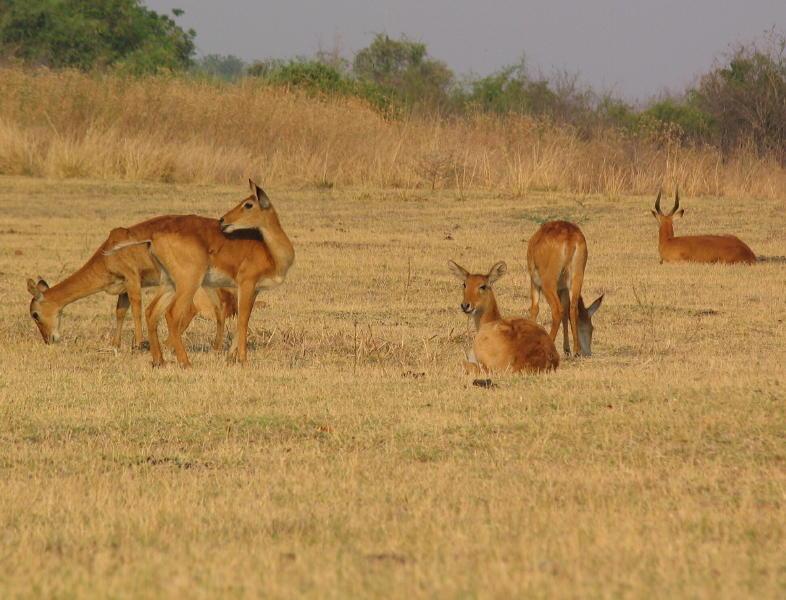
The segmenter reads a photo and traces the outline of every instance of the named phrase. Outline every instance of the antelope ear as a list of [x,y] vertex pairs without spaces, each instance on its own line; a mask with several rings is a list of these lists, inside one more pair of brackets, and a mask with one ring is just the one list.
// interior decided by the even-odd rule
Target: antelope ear
[[672,216],[680,218],[681,217],[684,215],[684,209],[680,209]]
[[42,290],[40,290],[37,284],[31,279],[27,279],[27,290],[36,300],[40,300],[43,296],[42,295]]
[[38,279],[36,286],[42,292],[48,290],[50,286],[48,284],[44,279],[39,276]]
[[465,281],[469,276],[469,272],[465,269],[450,259],[448,262],[448,266],[452,273],[460,280]]
[[488,282],[490,285],[499,279],[506,273],[507,269],[506,263],[504,261],[500,261],[493,265],[491,269],[488,274]]
[[595,314],[600,307],[604,298],[604,294],[602,294],[587,308],[587,312],[590,318]]
[[270,208],[270,201],[264,190],[254,183],[254,193],[261,208]]

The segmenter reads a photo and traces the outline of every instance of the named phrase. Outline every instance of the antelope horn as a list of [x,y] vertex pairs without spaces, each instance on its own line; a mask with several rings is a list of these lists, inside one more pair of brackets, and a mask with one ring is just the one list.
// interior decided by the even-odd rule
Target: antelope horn
[[675,194],[675,203],[670,215],[673,215],[679,208],[679,191],[677,186]]
[[660,201],[662,193],[662,188],[660,188],[655,203],[655,209],[658,214],[662,214],[660,207]]

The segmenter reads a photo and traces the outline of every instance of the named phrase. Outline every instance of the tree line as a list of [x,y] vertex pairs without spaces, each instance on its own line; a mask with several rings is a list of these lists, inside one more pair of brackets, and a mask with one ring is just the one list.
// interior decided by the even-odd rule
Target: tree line
[[531,71],[523,59],[486,76],[458,77],[444,62],[431,56],[425,43],[379,34],[349,61],[336,51],[285,60],[269,59],[247,63],[237,57],[213,54],[196,58],[195,31],[182,29],[175,20],[183,11],[175,9],[172,16],[155,13],[139,0],[0,0],[0,56],[4,61],[58,68],[74,68],[87,71],[110,69],[137,76],[165,71],[230,81],[252,76],[272,85],[298,89],[314,95],[346,95],[362,99],[391,118],[413,114],[439,115],[450,118],[479,113],[530,115],[575,127],[582,135],[591,136],[610,126],[641,136],[657,136],[684,144],[711,144],[729,153],[746,144],[759,153],[770,155],[786,167],[786,36],[774,30],[728,53],[683,93],[654,99],[638,108],[608,93],[599,93],[580,82],[578,76],[562,72],[548,77]]

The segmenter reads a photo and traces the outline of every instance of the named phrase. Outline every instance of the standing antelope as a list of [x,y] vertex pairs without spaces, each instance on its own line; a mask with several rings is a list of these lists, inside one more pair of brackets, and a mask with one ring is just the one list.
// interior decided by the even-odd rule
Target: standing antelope
[[[143,342],[142,323],[141,288],[159,285],[160,274],[145,248],[130,248],[120,253],[108,255],[105,250],[132,236],[149,236],[157,229],[165,226],[171,217],[157,217],[130,227],[113,229],[106,240],[86,263],[74,273],[59,283],[51,287],[41,278],[27,280],[27,289],[32,296],[29,311],[45,343],[57,342],[60,337],[60,322],[63,308],[75,301],[102,291],[118,295],[116,310],[116,328],[112,344],[120,348],[123,322],[130,305],[134,321],[134,348],[140,348]],[[219,349],[223,344],[225,318],[234,314],[236,309],[235,300],[232,294],[225,290],[220,290],[220,294],[200,292],[189,312],[189,321],[197,313],[204,314],[207,309],[216,318],[217,326],[214,348]]]
[[447,263],[452,273],[464,283],[463,299],[461,308],[464,313],[473,317],[476,329],[472,352],[465,366],[466,370],[472,372],[509,371],[513,372],[524,371],[534,372],[556,369],[559,364],[559,355],[553,342],[544,329],[532,321],[522,318],[502,319],[491,287],[506,271],[506,263],[500,262],[496,263],[487,274],[471,274],[452,260]]
[[[247,358],[247,329],[256,296],[261,289],[270,289],[283,283],[294,260],[294,247],[282,228],[277,215],[266,193],[249,179],[252,194],[218,220],[193,215],[172,217],[166,227],[153,233],[148,239],[140,238],[116,245],[112,252],[130,245],[147,243],[151,254],[162,270],[162,286],[146,310],[146,315],[153,365],[158,367],[164,363],[157,328],[161,315],[166,311],[170,329],[170,338],[179,364],[184,367],[191,366],[181,338],[189,307],[198,288],[236,287],[238,296],[238,320],[231,355],[242,364]],[[234,239],[224,234],[243,230],[255,230],[261,234],[263,241],[252,239]]]
[[659,241],[658,246],[661,262],[680,262],[684,261],[708,263],[725,263],[729,264],[738,263],[752,264],[756,262],[756,257],[752,250],[736,236],[730,235],[700,235],[675,237],[673,227],[673,218],[684,216],[684,209],[679,209],[679,193],[676,189],[674,206],[668,214],[663,214],[660,209],[661,189],[657,196],[654,210],[650,211],[659,223]]
[[597,298],[589,307],[585,307],[581,293],[584,271],[588,257],[586,239],[577,225],[566,221],[552,221],[543,224],[528,242],[527,261],[531,282],[531,296],[530,319],[536,321],[539,310],[539,297],[543,292],[551,309],[552,319],[550,337],[554,342],[561,322],[563,329],[563,347],[566,355],[570,355],[568,323],[572,332],[574,353],[591,357],[591,345],[593,332],[592,317],[603,301],[603,295]]

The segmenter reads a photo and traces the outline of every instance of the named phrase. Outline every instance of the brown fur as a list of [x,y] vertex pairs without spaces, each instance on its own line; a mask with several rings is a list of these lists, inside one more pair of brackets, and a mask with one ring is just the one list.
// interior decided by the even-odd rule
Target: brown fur
[[593,302],[589,309],[585,307],[581,294],[588,253],[586,239],[577,225],[566,221],[552,221],[543,224],[528,242],[527,261],[531,284],[530,320],[537,321],[540,293],[544,295],[551,309],[552,318],[550,336],[554,342],[561,323],[563,327],[563,345],[565,354],[570,356],[570,346],[568,336],[568,322],[572,333],[574,353],[587,356],[591,354],[592,323],[590,319],[601,303],[603,295]]
[[[201,286],[209,289],[233,285],[237,286],[237,330],[231,355],[242,363],[246,360],[248,323],[257,293],[260,289],[275,287],[283,282],[294,259],[294,248],[281,226],[275,211],[265,193],[250,180],[252,194],[218,220],[193,215],[171,217],[166,226],[158,230],[147,240],[140,237],[136,240],[149,242],[151,254],[163,270],[162,285],[158,293],[146,310],[146,316],[154,367],[164,363],[156,327],[162,314],[166,311],[174,351],[181,366],[191,365],[180,337],[194,296]],[[226,234],[245,229],[257,230],[264,241],[256,239],[234,239]]]
[[515,372],[524,371],[543,371],[556,369],[559,364],[559,355],[553,342],[543,328],[529,320],[522,318],[510,318],[484,323],[477,332],[473,343],[473,347],[477,360],[485,371],[506,371]]
[[[74,301],[99,292],[118,294],[116,309],[116,328],[113,340],[114,345],[120,347],[123,322],[130,306],[134,320],[134,346],[139,347],[143,342],[141,288],[159,285],[160,274],[147,249],[140,246],[131,246],[111,254],[106,254],[107,250],[136,237],[149,237],[159,229],[167,227],[173,217],[157,217],[127,228],[117,228],[112,230],[106,240],[80,269],[66,279],[50,288],[43,280],[28,280],[28,289],[33,297],[30,304],[30,314],[39,317],[34,320],[45,342],[55,341],[59,336],[59,316],[63,308]],[[211,317],[233,310],[227,303],[232,302],[228,296],[222,296],[223,308],[218,305],[210,311]],[[209,298],[203,291],[195,298],[204,306],[212,306],[220,300]],[[216,341],[220,338],[223,345],[224,319],[217,319]],[[188,323],[198,311],[193,305],[189,312]]]
[[658,248],[661,262],[692,262],[733,264],[737,263],[752,264],[757,261],[755,254],[742,240],[732,235],[698,235],[674,237],[673,218],[684,216],[684,209],[679,209],[679,191],[675,195],[675,205],[669,214],[662,214],[660,207],[661,192],[657,196],[655,208],[652,212],[659,225],[659,239]]
[[559,362],[559,356],[552,340],[543,328],[531,321],[521,318],[502,319],[500,315],[491,285],[506,272],[505,263],[496,263],[488,274],[472,274],[450,260],[449,265],[453,273],[464,282],[463,311],[473,316],[477,332],[473,341],[474,361],[465,361],[465,369],[471,372],[537,372],[557,369]]

